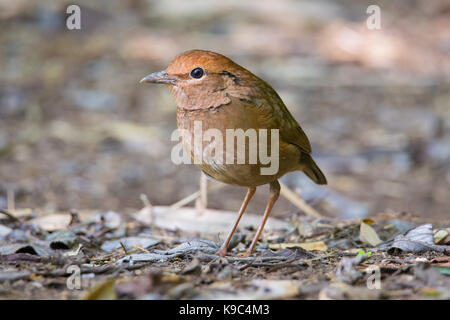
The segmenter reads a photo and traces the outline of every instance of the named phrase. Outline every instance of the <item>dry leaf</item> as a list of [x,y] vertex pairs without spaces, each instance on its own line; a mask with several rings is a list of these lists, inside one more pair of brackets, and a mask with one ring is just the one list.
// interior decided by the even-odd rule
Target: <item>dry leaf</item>
[[292,280],[276,280],[258,279],[249,283],[247,289],[236,290],[236,287],[229,282],[217,282],[211,285],[211,288],[218,289],[218,294],[213,299],[240,300],[249,300],[272,299],[287,299],[295,297],[299,292],[301,282]]
[[360,229],[360,241],[364,243],[370,244],[372,246],[376,246],[382,243],[383,242],[378,236],[376,232],[372,227],[367,224],[363,222],[361,222]]
[[85,300],[113,300],[117,299],[117,297],[115,291],[115,278],[110,278],[97,284],[86,292],[83,295],[82,299]]
[[435,231],[434,238],[434,243],[437,244],[445,244],[445,240],[449,234],[449,232],[448,231],[444,229],[441,229],[436,232]]
[[328,248],[325,242],[321,241],[316,241],[314,242],[294,243],[284,243],[270,244],[269,247],[271,249],[275,249],[279,250],[288,248],[299,247],[309,251],[326,251]]
[[154,220],[153,215],[152,207],[146,206],[135,214],[135,219],[140,222],[144,224],[144,225],[151,226]]
[[371,225],[375,223],[375,221],[369,218],[364,218],[366,219],[362,219],[362,222],[368,225]]
[[40,229],[51,232],[59,230],[66,230],[69,225],[72,219],[72,216],[68,214],[52,214],[44,216],[35,219],[31,221],[36,224]]
[[388,250],[389,253],[399,251],[420,253],[418,252],[435,251],[442,252],[450,250],[450,246],[442,245],[435,245],[433,237],[432,224],[424,224],[413,229],[404,234],[397,236],[393,241]]

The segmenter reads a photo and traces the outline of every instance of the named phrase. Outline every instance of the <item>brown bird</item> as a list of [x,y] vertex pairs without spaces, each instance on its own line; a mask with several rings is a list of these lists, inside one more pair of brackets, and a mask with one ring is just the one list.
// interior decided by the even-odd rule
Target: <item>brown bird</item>
[[[252,254],[271,211],[280,193],[280,185],[277,179],[289,172],[298,170],[302,171],[317,184],[327,184],[326,178],[311,156],[311,147],[308,138],[274,89],[264,81],[228,58],[220,54],[202,50],[191,50],[181,54],[172,60],[167,69],[144,77],[140,82],[167,84],[177,103],[177,121],[184,147],[201,170],[211,177],[228,184],[249,187],[240,210],[238,218],[227,238],[217,253],[220,257],[226,255],[229,242],[250,200],[254,194],[258,185],[270,184],[270,195],[263,219],[245,256]],[[252,148],[256,145],[267,155],[271,152],[272,160],[277,163],[275,172],[263,173],[263,168],[268,169],[271,165],[260,157],[251,161],[252,156],[259,153]],[[199,123],[203,132],[212,132],[214,138],[202,140],[200,145],[195,142]],[[238,129],[247,134],[234,149],[235,136],[227,135],[230,129],[236,133]],[[222,136],[227,138],[223,144],[218,141]],[[267,141],[266,145],[260,145],[261,141]],[[227,149],[229,141],[233,148]],[[265,130],[266,136],[260,134]],[[254,142],[257,136],[258,143]]]

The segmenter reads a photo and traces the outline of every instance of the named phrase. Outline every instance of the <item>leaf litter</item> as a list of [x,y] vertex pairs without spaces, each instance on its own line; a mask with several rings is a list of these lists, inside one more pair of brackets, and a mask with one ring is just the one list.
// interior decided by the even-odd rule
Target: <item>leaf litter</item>
[[[229,226],[221,219],[215,219],[221,212],[210,211],[207,218],[200,216],[199,219],[213,224],[209,231],[202,222],[195,227],[195,215],[188,224],[178,223],[176,228],[166,226],[167,217],[157,223],[162,211],[172,217],[182,214],[169,207],[157,209],[148,205],[137,215],[94,211],[48,214],[41,212],[33,216],[24,214],[15,219],[6,216],[1,221],[4,232],[0,245],[0,297],[5,298],[103,299],[384,299],[420,298],[447,299],[450,295],[450,262],[449,247],[445,242],[448,224],[436,225],[402,220],[400,216],[384,215],[362,220],[358,219],[342,220],[293,214],[288,223],[274,220],[264,232],[255,254],[250,257],[241,257],[255,231],[247,225],[239,226],[230,246],[230,253],[226,258],[215,255]],[[380,289],[370,289],[374,274],[378,277]],[[182,212],[194,215],[195,209],[183,208]],[[249,213],[247,222],[258,218]],[[152,219],[141,219],[152,211]]]

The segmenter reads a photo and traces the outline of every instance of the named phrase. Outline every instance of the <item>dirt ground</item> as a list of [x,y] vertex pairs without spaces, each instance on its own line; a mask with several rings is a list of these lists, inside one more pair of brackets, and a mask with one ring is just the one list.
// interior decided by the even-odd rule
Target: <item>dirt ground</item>
[[[450,176],[450,7],[447,1],[377,1],[381,9],[381,30],[368,30],[366,9],[374,1],[259,1],[257,5],[235,0],[217,4],[200,0],[190,1],[76,1],[81,9],[81,30],[66,29],[66,1],[0,1],[0,208],[6,209],[0,215],[0,299],[46,298],[59,299],[103,297],[161,299],[174,298],[214,298],[379,299],[448,299]],[[314,156],[328,178],[329,186],[316,186],[300,173],[287,174],[281,181],[302,196],[322,217],[314,219],[282,196],[272,212],[276,227],[264,232],[257,255],[248,261],[237,256],[251,240],[257,223],[239,229],[242,238],[229,259],[219,259],[213,255],[216,245],[222,242],[230,225],[217,225],[213,232],[152,216],[142,219],[158,206],[169,206],[198,190],[200,172],[194,165],[175,165],[170,159],[172,131],[176,128],[175,102],[166,88],[139,85],[138,81],[147,74],[164,69],[176,54],[194,48],[221,52],[272,84],[311,140]],[[208,205],[210,217],[238,209],[245,193],[244,188],[225,186],[208,194]],[[418,246],[396,250],[392,239],[431,222]],[[268,198],[268,187],[261,187],[248,207],[249,217],[259,219]],[[380,268],[381,290],[368,289],[371,266]],[[134,237],[128,248],[124,243],[110,251],[102,249],[104,242]],[[68,266],[80,266],[81,288],[68,289],[68,280],[77,282]],[[194,222],[207,218],[192,208]],[[134,253],[150,261],[126,260]],[[169,251],[192,241],[193,247]],[[180,209],[167,210],[176,217]],[[418,242],[414,234],[406,242]],[[200,246],[197,241],[213,241]],[[158,253],[163,257],[144,256]]]

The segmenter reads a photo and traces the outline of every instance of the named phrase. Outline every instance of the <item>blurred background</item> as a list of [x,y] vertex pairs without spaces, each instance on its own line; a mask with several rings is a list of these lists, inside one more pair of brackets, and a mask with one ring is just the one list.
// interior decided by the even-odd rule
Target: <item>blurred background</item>
[[[177,143],[170,141],[170,135],[176,127],[175,103],[168,90],[161,86],[139,85],[138,81],[146,74],[164,69],[175,55],[190,49],[207,49],[224,54],[264,79],[274,87],[310,138],[315,158],[328,177],[329,185],[325,187],[314,186],[300,171],[283,177],[283,182],[297,191],[324,215],[345,218],[367,216],[386,211],[409,212],[425,217],[449,217],[450,202],[450,2],[446,0],[359,1],[354,0],[282,1],[246,1],[238,0],[215,2],[204,0],[176,1],[127,0],[75,1],[0,0],[0,208],[7,207],[7,194],[13,194],[17,208],[43,208],[50,211],[86,208],[123,211],[143,206],[138,195],[145,193],[153,205],[169,205],[198,190],[200,171],[193,165],[174,165],[170,159],[171,148]],[[227,186],[209,195],[209,208],[237,210],[245,194],[245,188]],[[67,30],[66,25],[66,7],[75,3],[81,7],[81,30]],[[374,4],[381,7],[381,30],[368,30],[366,23],[368,6]],[[268,187],[261,187],[247,211],[262,212],[268,198]],[[288,216],[299,210],[282,198],[275,208],[273,216]]]

